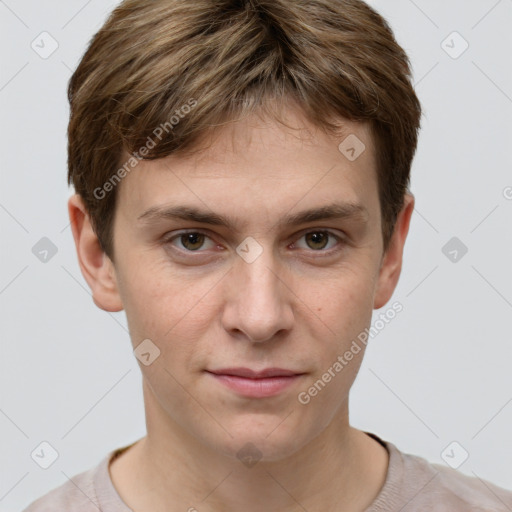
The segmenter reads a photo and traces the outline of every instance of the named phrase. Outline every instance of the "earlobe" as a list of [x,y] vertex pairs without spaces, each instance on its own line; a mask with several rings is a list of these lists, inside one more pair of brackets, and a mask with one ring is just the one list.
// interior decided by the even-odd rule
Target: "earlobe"
[[374,298],[374,309],[378,309],[384,306],[390,299],[396,287],[401,272],[404,247],[409,228],[411,216],[414,209],[415,199],[411,193],[406,193],[404,200],[404,204],[397,218],[394,230],[388,249],[383,257],[381,266],[378,277]]
[[81,271],[91,290],[94,303],[101,309],[110,312],[122,311],[123,307],[117,284],[114,267],[109,257],[105,254],[93,229],[86,209],[82,199],[79,195],[75,194],[68,200],[68,211],[79,263]]

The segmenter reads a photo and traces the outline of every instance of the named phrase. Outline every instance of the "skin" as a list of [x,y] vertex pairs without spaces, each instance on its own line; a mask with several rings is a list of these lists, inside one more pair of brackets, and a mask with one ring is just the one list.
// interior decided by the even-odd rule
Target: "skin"
[[[401,273],[403,251],[415,198],[407,194],[388,251],[384,254],[373,142],[366,124],[344,120],[341,137],[331,137],[313,127],[295,107],[287,107],[287,119],[297,130],[254,116],[220,128],[212,141],[196,154],[142,162],[121,182],[114,224],[114,263],[101,250],[80,197],[71,196],[68,206],[81,270],[91,289],[95,305],[107,311],[126,311],[133,347],[150,338],[161,353],[149,366],[141,365],[148,434],[111,463],[110,474],[120,497],[135,511],[266,511],[333,510],[362,511],[371,504],[386,481],[388,452],[372,438],[349,425],[349,392],[360,367],[365,347],[305,406],[296,398],[322,376],[371,322],[372,310],[384,307],[391,297]],[[305,373],[276,397],[243,398],[204,371],[228,367],[285,368]],[[145,223],[137,218],[153,206],[188,205],[231,218],[234,229],[191,221],[166,219]],[[286,216],[337,202],[358,202],[368,211],[363,217],[318,220],[288,227],[278,222]],[[337,148],[348,134],[354,134],[366,144],[366,150],[352,163]],[[248,236],[256,240],[263,252],[249,264],[235,250]],[[254,467],[245,466],[236,455],[248,442],[257,447],[262,457]],[[188,239],[177,235],[184,230],[198,230],[205,238]],[[325,237],[325,230],[344,238]]]

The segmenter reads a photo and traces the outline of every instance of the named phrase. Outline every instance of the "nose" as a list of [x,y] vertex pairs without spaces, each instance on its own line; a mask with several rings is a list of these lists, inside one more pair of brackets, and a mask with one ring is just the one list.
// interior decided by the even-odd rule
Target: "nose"
[[240,337],[243,335],[252,342],[265,342],[276,338],[291,330],[294,321],[293,306],[294,295],[286,281],[286,276],[274,261],[271,249],[265,249],[261,255],[252,263],[248,263],[241,258],[235,263],[227,284],[227,296],[222,317],[223,326],[232,335]]

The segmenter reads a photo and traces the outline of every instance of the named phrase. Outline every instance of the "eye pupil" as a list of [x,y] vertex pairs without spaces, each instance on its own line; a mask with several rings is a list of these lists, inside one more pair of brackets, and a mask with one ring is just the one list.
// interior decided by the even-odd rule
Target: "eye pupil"
[[314,233],[309,233],[305,236],[308,240],[308,246],[309,244],[309,240],[312,240],[313,244],[320,244],[320,247],[317,246],[313,247],[309,247],[316,249],[322,249],[327,245],[328,235],[327,233],[321,232],[312,232]]
[[[181,236],[181,241],[184,247],[188,249],[193,251],[199,249],[203,245],[204,241],[204,235],[200,233],[186,233]],[[198,245],[198,247],[191,247],[190,244],[194,245]]]

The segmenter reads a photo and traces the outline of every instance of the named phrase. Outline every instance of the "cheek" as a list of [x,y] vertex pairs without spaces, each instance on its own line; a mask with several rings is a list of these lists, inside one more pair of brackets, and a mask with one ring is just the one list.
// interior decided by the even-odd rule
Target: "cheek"
[[334,336],[340,344],[346,343],[348,338],[355,336],[370,323],[373,309],[374,280],[371,269],[353,268],[345,268],[332,273],[327,274],[320,280],[314,280],[310,279],[301,281],[300,297],[305,297],[304,302],[313,314],[312,319],[329,334],[331,340]]
[[371,321],[373,300],[371,275],[348,272],[342,273],[320,286],[317,281],[315,293],[307,295],[308,299],[306,303],[310,311],[315,312],[310,317],[310,335],[314,340],[314,344],[305,339],[302,348],[315,362],[315,371],[300,390],[297,397],[298,407],[305,407],[304,411],[313,414],[317,411],[324,411],[315,415],[315,427],[320,431],[329,423],[347,398],[361,365],[366,346],[358,337],[367,328]]
[[140,258],[127,263],[119,281],[119,286],[133,342],[147,338],[154,340],[162,348],[169,344],[171,340],[177,349],[181,343],[190,346],[190,342],[198,338],[211,321],[210,317],[212,310],[209,306],[210,298],[214,293],[219,276],[215,276],[177,270],[171,267],[168,262],[148,262]]

